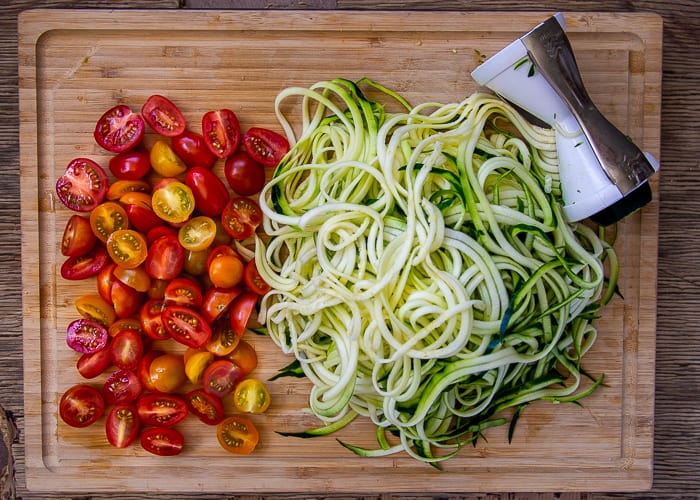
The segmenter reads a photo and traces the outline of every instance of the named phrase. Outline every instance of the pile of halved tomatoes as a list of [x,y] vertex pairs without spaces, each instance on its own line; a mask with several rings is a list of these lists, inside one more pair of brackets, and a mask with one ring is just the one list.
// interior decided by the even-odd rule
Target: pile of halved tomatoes
[[[76,298],[76,319],[67,326],[67,345],[80,354],[75,366],[85,380],[69,388],[60,399],[59,412],[64,422],[75,427],[86,427],[105,417],[106,440],[115,447],[127,447],[138,439],[145,450],[158,455],[177,455],[183,450],[185,438],[176,425],[190,414],[215,427],[219,443],[231,453],[248,454],[256,447],[260,434],[246,414],[266,412],[271,397],[264,383],[250,374],[258,364],[254,347],[242,337],[253,326],[258,299],[270,289],[258,273],[253,255],[241,242],[251,237],[262,220],[261,208],[251,196],[259,192],[265,183],[265,167],[275,166],[290,148],[285,138],[269,129],[254,127],[242,134],[236,113],[228,109],[210,110],[201,117],[201,134],[189,126],[178,106],[162,95],[149,96],[139,114],[123,103],[108,110],[98,119],[93,136],[99,145],[112,154],[107,170],[89,158],[73,159],[56,182],[56,193],[64,205],[75,212],[66,223],[60,249],[65,258],[60,272],[66,280],[96,279],[96,292]],[[216,162],[223,162],[224,181],[212,171]],[[147,126],[155,133],[155,140],[145,145]],[[101,376],[101,385],[87,382]]]

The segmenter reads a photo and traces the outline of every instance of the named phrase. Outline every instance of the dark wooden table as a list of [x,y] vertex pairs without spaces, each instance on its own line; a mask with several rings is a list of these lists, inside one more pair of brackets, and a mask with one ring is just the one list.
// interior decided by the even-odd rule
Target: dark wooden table
[[[467,491],[461,498],[563,498],[567,499],[628,497],[641,498],[700,498],[700,289],[700,226],[697,222],[700,206],[698,195],[700,164],[700,0],[647,1],[643,0],[564,0],[552,1],[446,0],[372,1],[350,0],[78,0],[68,1],[32,0],[9,0],[0,6],[0,165],[2,187],[0,191],[0,316],[3,320],[0,336],[0,432],[4,438],[0,444],[0,491],[3,498],[33,498],[24,487],[22,434],[23,428],[22,332],[21,299],[18,124],[17,16],[20,11],[32,8],[79,8],[220,9],[243,8],[268,9],[367,9],[533,11],[634,11],[659,13],[664,21],[661,145],[660,221],[658,267],[658,309],[653,490],[649,491],[609,494],[576,493],[531,495],[500,493],[469,495]],[[89,498],[124,498],[123,493],[112,496],[100,494]],[[396,495],[378,493],[374,498],[400,498]],[[133,495],[128,498],[146,498],[146,495]],[[280,494],[279,498],[302,497]]]

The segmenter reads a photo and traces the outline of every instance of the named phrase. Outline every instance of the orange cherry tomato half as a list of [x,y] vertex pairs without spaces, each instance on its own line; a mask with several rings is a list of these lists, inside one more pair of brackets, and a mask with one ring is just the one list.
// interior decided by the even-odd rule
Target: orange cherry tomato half
[[75,302],[75,306],[79,314],[85,318],[95,320],[107,328],[118,318],[112,304],[107,301],[98,294],[89,294],[79,297]]
[[119,333],[125,330],[131,330],[135,331],[139,333],[143,333],[143,329],[140,322],[138,318],[119,318],[109,326],[108,331],[110,337],[115,337]]
[[118,265],[114,267],[112,274],[115,278],[139,292],[146,292],[150,289],[152,280],[145,270],[143,266],[139,266],[132,268],[128,268]]
[[233,399],[234,405],[239,412],[259,414],[264,412],[269,408],[271,401],[270,394],[264,383],[258,379],[254,378],[248,378],[241,381],[237,386],[233,394]]
[[157,391],[163,393],[170,393],[175,391],[181,387],[185,382],[186,378],[184,362],[182,356],[174,353],[166,353],[154,358],[151,362],[149,368],[150,382]]
[[258,361],[257,358],[257,354],[253,346],[248,342],[242,339],[241,338],[234,350],[224,358],[231,361],[239,367],[243,375],[246,376],[252,372],[257,366]]
[[155,142],[151,148],[150,153],[150,162],[152,167],[155,172],[164,177],[175,177],[183,173],[187,170],[187,165],[177,155],[169,143],[161,139]]
[[148,249],[146,241],[142,234],[137,231],[129,229],[123,229],[112,232],[107,239],[106,246],[109,254],[113,261],[123,268],[130,269],[138,267],[145,261],[148,254]]
[[81,216],[77,214],[73,214],[68,220],[64,230],[61,242],[61,254],[68,257],[84,255],[92,249],[97,241],[96,237],[92,231],[88,218]]
[[97,238],[103,242],[106,242],[110,234],[118,230],[127,229],[129,223],[127,214],[123,206],[117,202],[111,201],[106,201],[93,209],[90,214],[90,222],[93,232]]
[[239,343],[241,339],[235,333],[230,326],[228,321],[222,319],[212,323],[212,336],[205,346],[205,349],[216,356],[226,356],[232,353]]
[[106,194],[106,198],[113,201],[118,200],[125,194],[129,192],[143,192],[148,193],[152,190],[150,184],[144,180],[118,180],[110,184]]
[[250,419],[242,416],[231,416],[221,421],[217,426],[217,438],[221,446],[228,452],[240,455],[248,455],[255,449],[259,441],[259,434],[256,427]]

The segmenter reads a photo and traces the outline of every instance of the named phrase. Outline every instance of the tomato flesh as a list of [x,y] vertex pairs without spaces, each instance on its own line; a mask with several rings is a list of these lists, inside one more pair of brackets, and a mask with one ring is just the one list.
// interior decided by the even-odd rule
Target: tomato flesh
[[185,130],[186,122],[183,114],[174,103],[164,96],[156,94],[150,96],[145,102],[141,109],[141,113],[145,121],[154,131],[163,136],[172,137],[179,135]]
[[258,127],[252,127],[243,136],[242,141],[246,151],[250,154],[253,159],[262,164],[268,167],[273,167],[277,165],[287,153],[290,148],[289,143],[285,137],[271,130]]
[[198,309],[202,304],[203,299],[201,291],[198,284],[191,279],[184,277],[178,277],[168,283],[165,289],[164,296],[164,301],[166,306],[178,305]]
[[240,382],[235,389],[233,396],[234,406],[241,412],[257,414],[265,412],[269,408],[271,400],[269,392],[264,383],[258,379],[254,378],[249,378]]
[[129,370],[133,370],[137,369],[144,352],[144,346],[141,336],[137,331],[131,330],[123,330],[114,337],[110,346],[111,358],[112,364],[119,368]]
[[128,269],[133,269],[139,266],[145,261],[148,252],[146,240],[141,233],[130,229],[125,229],[112,232],[108,238],[106,244],[108,252],[112,260],[119,266]]
[[229,109],[219,109],[221,110],[210,111],[204,114],[202,120],[202,128],[205,144],[212,153],[219,158],[225,158],[232,154],[238,149],[240,142],[240,126],[239,121],[235,113]]
[[140,437],[140,443],[144,450],[159,456],[172,456],[180,454],[184,446],[184,436],[178,431],[171,427],[151,427],[143,430]]
[[210,394],[217,397],[222,398],[233,392],[236,386],[242,378],[242,373],[239,367],[229,360],[225,359],[219,359],[210,364],[205,370],[203,374],[203,389]]
[[140,422],[135,405],[128,403],[114,405],[109,412],[105,424],[106,436],[109,443],[113,446],[119,448],[125,448],[131,445],[135,440],[138,435],[140,427]]
[[67,331],[66,342],[71,349],[82,354],[87,353],[93,353],[104,349],[109,339],[108,331],[103,325],[94,320],[82,318],[72,321],[68,326]]
[[127,229],[129,222],[128,217],[124,208],[120,203],[113,201],[107,201],[94,208],[90,214],[90,224],[94,234],[101,242],[106,242],[112,233],[119,230]]
[[158,238],[149,247],[146,259],[144,263],[144,268],[150,277],[155,279],[168,280],[176,278],[180,273],[184,264],[185,252],[183,248],[180,244],[176,235],[166,235]]
[[247,262],[244,272],[244,281],[247,289],[259,295],[263,295],[270,291],[271,289],[270,285],[263,279],[258,270],[255,259],[254,258]]
[[255,448],[259,441],[259,434],[255,426],[251,420],[245,417],[239,416],[231,416],[221,421],[217,426],[217,438],[221,446],[228,452],[241,455],[246,455],[251,453]]
[[94,423],[104,414],[105,402],[103,397],[99,390],[87,384],[80,384],[70,387],[62,396],[59,403],[59,414],[62,420],[67,424],[73,427],[86,427]]
[[130,107],[124,104],[120,104],[113,107],[106,111],[100,118],[95,127],[93,135],[97,143],[106,150],[111,152],[118,153],[130,150],[140,143],[144,135],[145,129],[143,118],[139,115],[133,112]]
[[215,425],[222,421],[224,417],[224,407],[221,399],[208,393],[200,388],[188,392],[185,396],[190,413],[196,416],[199,420],[208,425]]
[[73,214],[69,219],[64,229],[61,244],[61,254],[68,257],[84,255],[92,249],[97,241],[96,237],[92,231],[90,224],[89,219],[81,216],[77,214]]
[[195,209],[195,200],[191,189],[185,184],[176,180],[172,180],[155,189],[152,196],[152,203],[153,211],[162,219],[167,222],[174,223],[181,223],[187,221]]
[[262,221],[262,212],[259,205],[254,200],[244,197],[235,197],[228,201],[223,211],[221,218],[224,230],[234,239],[243,240],[253,235],[255,231]]
[[171,394],[148,394],[140,397],[136,404],[138,415],[144,426],[163,426],[168,427],[176,424],[185,419],[188,413],[187,403],[181,397]]
[[170,336],[176,341],[186,346],[196,348],[203,347],[210,338],[212,333],[210,325],[199,313],[188,307],[175,305],[166,306],[162,314],[163,325]]
[[56,181],[56,192],[59,199],[67,208],[79,212],[89,212],[101,203],[105,197],[108,187],[107,175],[100,165],[88,158],[76,158],[69,163],[64,172]]
[[103,392],[106,402],[111,405],[123,403],[130,403],[136,400],[142,391],[142,385],[136,373],[130,370],[118,369],[109,376],[105,381],[103,388]]

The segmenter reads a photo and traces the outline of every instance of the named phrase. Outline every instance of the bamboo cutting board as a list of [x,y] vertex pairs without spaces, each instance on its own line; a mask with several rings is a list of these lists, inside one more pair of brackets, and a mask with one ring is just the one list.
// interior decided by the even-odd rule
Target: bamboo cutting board
[[[180,427],[188,442],[179,457],[162,458],[147,454],[136,445],[120,451],[107,445],[102,421],[87,429],[71,429],[57,418],[57,402],[64,390],[81,380],[75,368],[77,356],[65,344],[65,326],[76,317],[73,300],[94,290],[94,282],[66,282],[60,278],[61,257],[58,246],[69,213],[54,196],[55,181],[72,158],[85,155],[105,165],[109,157],[92,140],[93,125],[105,109],[123,101],[137,110],[150,94],[161,93],[172,99],[194,123],[206,110],[229,106],[240,116],[242,130],[253,125],[277,128],[272,101],[281,89],[336,77],[369,77],[400,92],[411,102],[460,100],[477,89],[469,74],[483,55],[490,56],[546,18],[545,13],[238,11],[27,11],[20,16],[19,45],[25,403],[25,448],[27,485],[30,490],[60,492],[310,492],[325,493],[642,490],[651,487],[652,465],[658,204],[656,200],[620,225],[617,247],[621,263],[621,295],[603,311],[596,347],[585,357],[585,369],[594,374],[606,373],[606,385],[578,406],[537,403],[524,411],[510,445],[505,427],[488,430],[485,440],[444,464],[441,472],[401,455],[378,459],[358,458],[336,442],[336,437],[360,445],[373,442],[372,429],[357,421],[336,436],[307,440],[280,437],[275,431],[296,431],[317,424],[305,411],[308,387],[304,381],[281,379],[269,384],[274,402],[267,414],[256,416],[262,443],[252,456],[229,455],[218,446],[213,429],[190,418]],[[567,28],[586,86],[600,110],[647,151],[659,155],[661,56],[661,20],[653,14],[566,14]],[[265,380],[288,362],[265,337],[251,338],[259,354],[258,376]],[[651,182],[656,197],[659,176]]]

